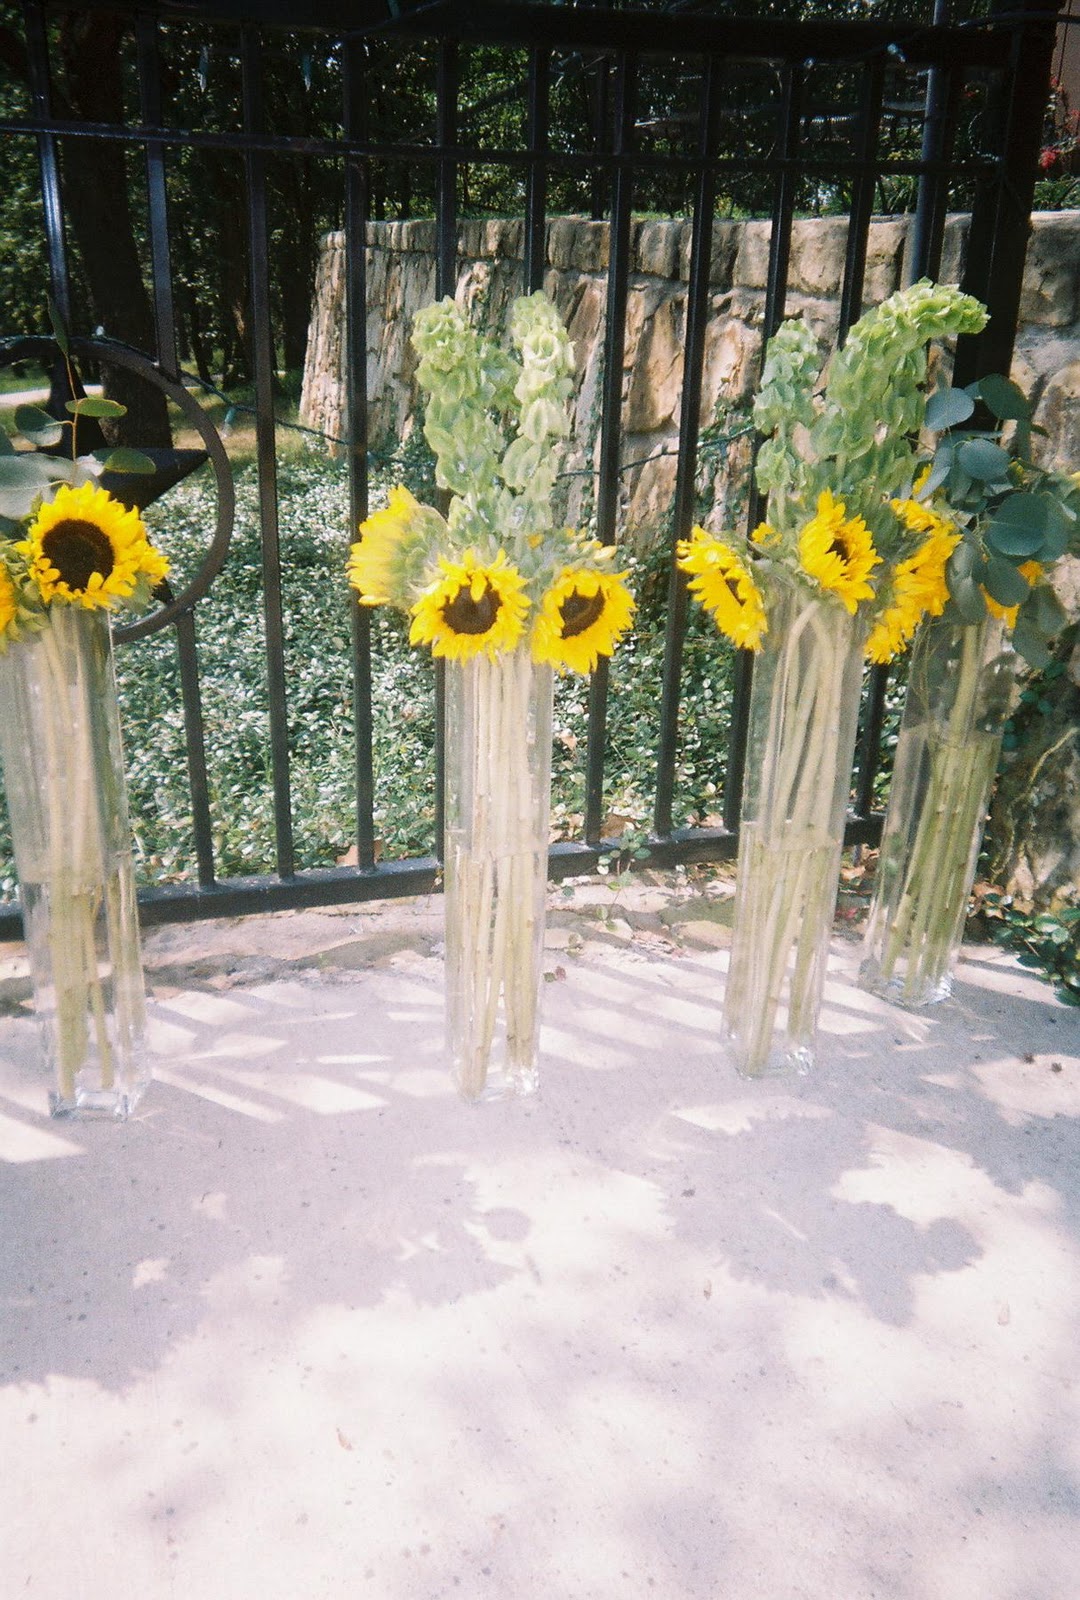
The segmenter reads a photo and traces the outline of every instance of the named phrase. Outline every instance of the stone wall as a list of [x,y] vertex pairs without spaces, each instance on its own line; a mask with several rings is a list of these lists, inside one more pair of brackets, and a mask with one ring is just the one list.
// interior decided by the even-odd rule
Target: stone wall
[[[641,219],[633,226],[623,381],[624,463],[624,492],[620,537],[641,540],[660,522],[671,498],[675,475],[691,233],[689,221]],[[701,478],[715,527],[723,523],[726,503],[744,487],[748,457],[745,437],[727,447],[723,439],[744,425],[759,373],[770,229],[768,221],[715,223],[701,418],[704,437]],[[1036,215],[1029,248],[1014,375],[1037,398],[1045,458],[1063,467],[1080,463],[1080,211]],[[367,225],[367,374],[373,444],[392,447],[407,438],[417,414],[415,360],[409,340],[413,316],[435,293],[434,223],[415,221]],[[561,309],[578,353],[574,443],[567,518],[580,523],[590,510],[603,359],[608,225],[575,218],[555,218],[548,223],[546,288]],[[340,439],[347,433],[343,378],[343,236],[330,233],[323,244],[303,389],[301,421]],[[521,291],[523,226],[520,220],[469,221],[460,228],[458,297],[490,328],[502,325],[508,301]],[[801,220],[794,224],[788,315],[805,315],[827,348],[835,337],[847,231],[846,218]],[[874,305],[902,284],[909,219],[884,217],[870,225],[865,302]],[[941,278],[959,280],[968,219],[955,215],[948,222]]]

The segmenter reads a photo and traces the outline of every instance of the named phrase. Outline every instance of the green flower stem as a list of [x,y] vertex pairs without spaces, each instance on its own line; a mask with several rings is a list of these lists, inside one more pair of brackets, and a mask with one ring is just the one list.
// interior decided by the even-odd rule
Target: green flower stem
[[897,800],[902,812],[905,800],[918,806],[913,831],[904,830],[904,816],[889,816],[882,848],[880,897],[872,911],[867,943],[871,950],[880,942],[880,957],[870,963],[872,977],[902,1000],[916,1005],[941,996],[948,981],[948,970],[966,908],[975,851],[1001,744],[1000,730],[977,727],[984,661],[984,630],[978,626],[962,628],[960,656],[947,717],[940,726],[931,715],[900,734],[913,770],[905,778],[910,785],[915,779],[914,762],[925,772],[924,788]]
[[96,808],[95,769],[89,722],[92,687],[87,677],[86,651],[92,646],[80,629],[81,620],[62,608],[55,608],[40,638],[51,681],[41,703],[41,732],[46,748],[46,809],[50,856],[47,884],[49,899],[49,937],[54,972],[59,1090],[62,1100],[74,1101],[77,1075],[88,1054],[87,1019],[93,1020],[101,1089],[112,1090],[116,1078],[97,957],[94,932],[104,867]]
[[846,760],[854,730],[852,708],[845,705],[852,633],[834,607],[811,601],[801,605],[785,630],[779,616],[770,649],[778,649],[768,704],[767,726],[759,749],[757,782],[745,808],[738,871],[737,912],[725,1009],[725,1025],[734,1040],[740,1071],[756,1076],[766,1069],[781,1011],[786,1008],[786,1037],[797,1060],[808,1061],[819,1008],[840,858],[835,811],[839,769]]
[[450,743],[448,818],[446,861],[446,919],[448,1030],[458,1088],[466,1098],[477,1098],[486,1090],[500,1004],[505,1018],[505,1065],[501,1087],[513,1094],[535,1089],[540,947],[546,879],[548,794],[545,742],[551,745],[545,718],[535,715],[534,696],[550,695],[550,671],[534,667],[525,648],[490,661],[485,656],[452,666],[448,693],[455,701],[456,721]]

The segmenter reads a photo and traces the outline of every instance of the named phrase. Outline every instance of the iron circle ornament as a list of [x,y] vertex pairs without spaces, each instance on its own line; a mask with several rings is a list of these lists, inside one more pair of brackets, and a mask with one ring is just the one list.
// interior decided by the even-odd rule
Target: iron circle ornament
[[[185,421],[199,434],[214,473],[217,498],[217,514],[213,535],[199,566],[186,586],[153,612],[130,623],[113,626],[116,642],[128,642],[160,631],[189,611],[207,594],[223,566],[232,537],[235,515],[235,494],[231,466],[220,435],[202,407],[186,387],[165,375],[147,355],[125,344],[110,339],[73,336],[68,341],[72,357],[90,357],[96,362],[121,368],[157,387],[180,411]],[[0,368],[36,356],[45,367],[62,353],[53,336],[29,335],[0,340]]]

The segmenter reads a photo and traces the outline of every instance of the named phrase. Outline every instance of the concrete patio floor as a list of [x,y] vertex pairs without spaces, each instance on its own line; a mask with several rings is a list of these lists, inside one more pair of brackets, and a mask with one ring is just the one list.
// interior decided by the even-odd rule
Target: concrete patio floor
[[858,945],[835,940],[818,1069],[809,1077],[743,1082],[723,1063],[717,1041],[726,954],[714,910],[643,889],[619,904],[612,927],[554,896],[539,1098],[519,1104],[463,1105],[441,1066],[440,901],[157,930],[146,937],[158,1079],[127,1124],[48,1121],[21,992],[18,947],[0,965],[0,1305],[0,1457],[4,1466],[0,1596],[63,1600],[639,1600],[1064,1600],[1080,1591],[1080,1015],[1000,952],[970,946],[952,1006],[910,1016],[853,987]]

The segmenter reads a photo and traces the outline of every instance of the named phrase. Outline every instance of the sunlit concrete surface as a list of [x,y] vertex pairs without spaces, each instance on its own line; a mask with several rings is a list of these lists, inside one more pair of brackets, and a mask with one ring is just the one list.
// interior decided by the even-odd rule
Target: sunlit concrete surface
[[158,1079],[128,1124],[49,1121],[26,1017],[0,1019],[0,1462],[0,1595],[55,1600],[438,1600],[1063,1600],[1077,1591],[1080,1548],[1080,1016],[1003,955],[970,949],[952,1007],[912,1017],[852,987],[857,946],[835,943],[817,1071],[805,1078],[739,1080],[718,1046],[725,951],[615,928],[552,933],[540,1098],[520,1104],[464,1105],[453,1096],[441,1060],[441,967],[433,922],[426,937],[383,940],[374,964],[326,972],[307,965],[223,987],[208,963],[200,980],[151,978]]

